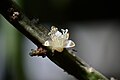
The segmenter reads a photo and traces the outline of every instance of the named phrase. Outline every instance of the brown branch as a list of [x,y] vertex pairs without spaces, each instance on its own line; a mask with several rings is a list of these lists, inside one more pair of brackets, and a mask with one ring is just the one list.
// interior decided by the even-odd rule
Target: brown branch
[[0,5],[0,12],[8,22],[9,22],[17,29],[33,42],[33,43],[39,47],[41,46],[42,47],[47,50],[47,52],[46,56],[52,61],[60,67],[65,71],[80,80],[108,80],[107,78],[97,71],[91,67],[79,58],[73,53],[75,51],[70,51],[66,49],[62,50],[64,51],[60,53],[56,51],[53,54],[52,51],[49,47],[42,46],[44,45],[42,45],[48,38],[49,40],[48,31],[49,33],[48,29],[47,29],[43,26],[37,23],[34,23],[34,21],[30,21],[21,11],[21,9],[17,6],[15,2],[11,0],[3,0],[2,4],[1,2]]

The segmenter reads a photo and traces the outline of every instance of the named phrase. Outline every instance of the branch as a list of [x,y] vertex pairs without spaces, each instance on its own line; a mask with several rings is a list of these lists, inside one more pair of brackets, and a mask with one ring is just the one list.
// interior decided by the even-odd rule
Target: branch
[[97,71],[91,67],[79,58],[73,53],[74,52],[66,49],[64,49],[61,53],[56,51],[53,53],[50,47],[46,47],[42,45],[45,41],[49,39],[48,32],[49,32],[48,29],[47,29],[43,26],[38,23],[34,23],[34,21],[30,21],[27,17],[27,16],[22,13],[21,10],[16,4],[13,0],[3,0],[2,4],[1,2],[0,5],[0,12],[8,22],[9,22],[17,29],[33,42],[33,43],[39,47],[42,47],[47,50],[47,52],[46,56],[57,65],[63,69],[63,70],[77,78],[79,80],[108,80],[107,78]]

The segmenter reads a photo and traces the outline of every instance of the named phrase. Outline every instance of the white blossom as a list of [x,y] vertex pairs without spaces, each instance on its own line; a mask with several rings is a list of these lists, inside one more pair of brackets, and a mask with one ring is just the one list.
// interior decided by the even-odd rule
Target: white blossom
[[117,80],[113,77],[111,77],[110,80]]
[[68,48],[76,46],[75,45],[75,44],[72,40],[68,40],[69,36],[68,29],[63,30],[65,29],[61,29],[62,33],[59,31],[57,30],[59,29],[54,26],[52,26],[50,32],[47,34],[50,36],[50,40],[45,41],[44,46],[50,46],[52,48],[52,52],[54,52],[54,50],[59,51],[57,52],[62,52],[64,48]]

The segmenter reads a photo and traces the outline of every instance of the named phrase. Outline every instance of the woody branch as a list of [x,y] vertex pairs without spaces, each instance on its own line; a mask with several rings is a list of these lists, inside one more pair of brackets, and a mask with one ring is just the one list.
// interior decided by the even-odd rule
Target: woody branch
[[71,52],[66,49],[65,49],[61,52],[54,51],[54,56],[52,50],[48,47],[41,45],[49,38],[48,33],[50,31],[43,26],[37,23],[32,22],[34,21],[29,20],[25,14],[21,12],[21,10],[16,4],[13,0],[2,0],[4,1],[0,3],[0,12],[7,21],[9,22],[17,29],[33,42],[33,43],[39,47],[41,46],[42,47],[47,50],[47,52],[46,56],[52,61],[68,73],[72,75],[78,79],[81,80],[108,80],[107,78],[97,71],[91,67],[79,58],[78,57],[74,55],[75,54]]

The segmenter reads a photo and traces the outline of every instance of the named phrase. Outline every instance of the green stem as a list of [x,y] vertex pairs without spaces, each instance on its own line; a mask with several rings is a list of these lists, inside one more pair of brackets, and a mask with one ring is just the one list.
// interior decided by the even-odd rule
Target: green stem
[[[14,1],[10,0],[7,0],[3,2],[3,4],[0,8],[1,8],[0,11],[1,13],[4,17],[6,19],[16,28],[27,37],[36,45],[39,47],[41,46],[42,47],[46,49],[47,50],[47,54],[46,54],[48,58],[60,67],[65,71],[80,80],[108,80],[107,78],[97,71],[91,67],[79,58],[73,53],[74,52],[66,49],[65,49],[60,53],[56,51],[55,51],[53,56],[52,50],[48,47],[43,46],[42,44],[48,39],[49,39],[48,32],[48,28],[47,30],[44,26],[37,24],[39,23],[34,23],[34,21],[30,21],[21,11]],[[15,12],[19,13],[20,14],[14,17],[16,17],[14,20],[13,16],[14,12]],[[12,12],[11,10],[12,8]]]

